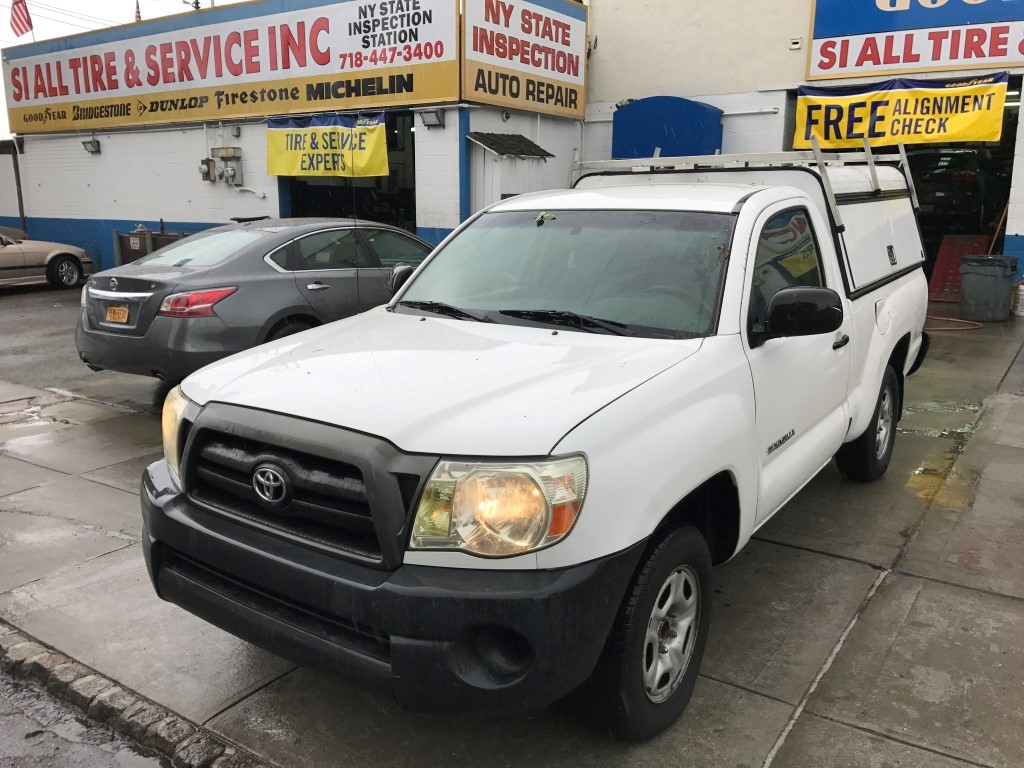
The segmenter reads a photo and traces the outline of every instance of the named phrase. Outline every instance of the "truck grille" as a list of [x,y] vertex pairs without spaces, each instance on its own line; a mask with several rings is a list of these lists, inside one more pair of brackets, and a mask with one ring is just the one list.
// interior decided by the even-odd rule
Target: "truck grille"
[[[382,557],[366,486],[360,468],[344,462],[280,447],[249,438],[208,430],[200,430],[189,449],[188,488],[190,497],[194,502],[248,524],[316,548],[338,552],[379,563]],[[277,505],[271,505],[259,498],[253,483],[253,473],[262,465],[271,465],[285,476],[291,497]],[[420,478],[413,476],[412,481],[398,478],[399,487],[417,487]]]

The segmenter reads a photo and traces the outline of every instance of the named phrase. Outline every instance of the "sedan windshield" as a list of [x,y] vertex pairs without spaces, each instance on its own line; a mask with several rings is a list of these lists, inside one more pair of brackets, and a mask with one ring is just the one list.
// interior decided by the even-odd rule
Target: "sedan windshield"
[[262,236],[260,231],[222,230],[197,233],[170,244],[135,262],[139,264],[181,267],[210,267],[221,263]]
[[559,326],[582,332],[667,338],[695,338],[713,333],[718,310],[717,304],[735,221],[734,215],[692,212],[603,210],[487,213],[479,218],[438,253],[402,296],[396,311],[436,313],[469,321],[481,319],[508,324]]

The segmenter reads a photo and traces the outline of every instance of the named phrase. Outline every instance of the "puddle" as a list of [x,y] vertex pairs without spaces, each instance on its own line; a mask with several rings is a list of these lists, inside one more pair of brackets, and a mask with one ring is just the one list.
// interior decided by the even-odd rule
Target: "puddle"
[[[49,733],[72,745],[80,745],[87,755],[89,748],[103,753],[105,763],[113,762],[120,768],[171,768],[171,763],[160,756],[144,752],[131,743],[104,726],[92,722],[66,704],[54,698],[39,688],[13,680],[5,675],[0,675],[0,700],[11,703],[27,718],[39,726],[39,730],[32,731],[31,736],[37,738]],[[76,752],[75,747],[68,747]]]

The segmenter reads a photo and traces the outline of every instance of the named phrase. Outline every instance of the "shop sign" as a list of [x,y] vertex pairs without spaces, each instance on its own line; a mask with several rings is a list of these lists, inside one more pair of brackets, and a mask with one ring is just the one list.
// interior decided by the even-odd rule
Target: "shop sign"
[[339,176],[356,177],[387,176],[389,172],[386,129],[383,112],[371,115],[322,115],[299,118],[273,118],[268,122],[267,143],[268,149],[267,164],[268,174],[283,176]]
[[587,44],[587,8],[574,0],[469,0],[465,5],[462,82],[463,98],[470,101],[580,119],[585,116],[585,79]]
[[452,101],[459,99],[458,0],[302,0],[298,2],[245,3],[4,50],[3,70],[11,131],[18,134],[339,110]]
[[809,80],[918,72],[1004,68],[1024,65],[1024,3],[1004,0],[815,0],[813,36],[808,69]]
[[955,81],[927,81],[896,79],[868,87],[834,88],[801,87],[798,92],[794,149],[810,149],[814,136],[824,149],[862,148],[864,139],[875,147],[909,143],[999,141],[1002,133],[1004,107],[1008,82],[1008,72],[994,75]]

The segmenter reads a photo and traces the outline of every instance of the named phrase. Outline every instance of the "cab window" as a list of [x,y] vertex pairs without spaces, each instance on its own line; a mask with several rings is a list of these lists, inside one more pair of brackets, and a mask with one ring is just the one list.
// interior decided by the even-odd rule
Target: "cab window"
[[392,267],[399,264],[418,266],[430,252],[430,248],[415,240],[399,233],[388,230],[364,230],[364,233],[383,267]]
[[298,270],[309,270],[347,269],[370,266],[364,250],[354,229],[321,232],[307,236],[298,240],[296,246]]
[[763,325],[768,305],[774,295],[784,288],[804,286],[817,287],[824,286],[820,256],[809,215],[805,209],[791,209],[776,215],[769,220],[761,231],[757,242],[748,315],[748,328]]

